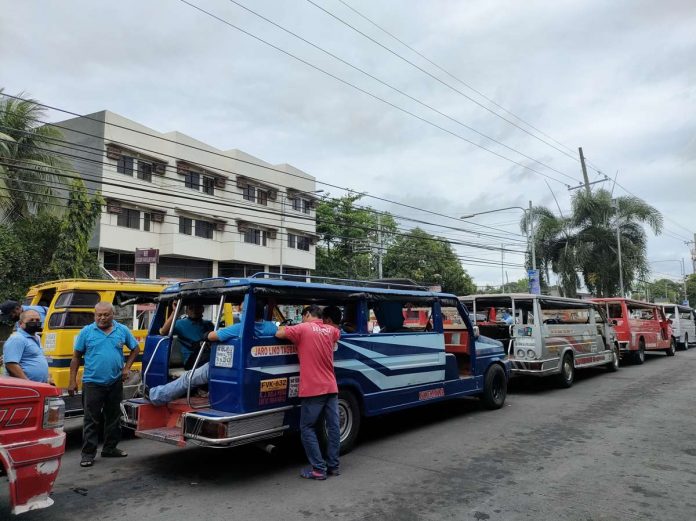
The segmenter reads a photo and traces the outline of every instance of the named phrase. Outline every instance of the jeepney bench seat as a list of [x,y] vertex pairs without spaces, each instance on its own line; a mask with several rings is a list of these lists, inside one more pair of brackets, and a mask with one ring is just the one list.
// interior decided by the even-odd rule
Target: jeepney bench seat
[[168,374],[171,381],[182,376],[185,371],[184,366],[183,354],[181,350],[181,343],[175,335],[172,340],[170,352]]

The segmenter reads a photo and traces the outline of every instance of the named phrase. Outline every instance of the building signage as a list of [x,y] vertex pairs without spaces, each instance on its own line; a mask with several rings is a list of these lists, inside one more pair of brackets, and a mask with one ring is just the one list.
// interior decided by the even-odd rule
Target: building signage
[[541,294],[540,287],[540,273],[538,269],[534,270],[530,269],[528,270],[529,286],[529,292],[532,294]]
[[135,249],[135,264],[154,264],[158,263],[159,251],[158,249]]

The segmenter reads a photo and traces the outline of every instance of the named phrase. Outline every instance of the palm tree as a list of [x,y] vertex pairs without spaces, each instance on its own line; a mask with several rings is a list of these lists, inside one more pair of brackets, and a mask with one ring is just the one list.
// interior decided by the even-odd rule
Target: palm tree
[[[18,99],[6,97],[0,88],[0,215],[9,221],[14,222],[42,210],[49,209],[53,200],[54,186],[63,184],[62,178],[57,175],[68,165],[61,157],[51,150],[62,138],[61,132],[54,127],[41,124],[45,111],[34,99]],[[21,92],[17,97],[25,97]]]
[[617,240],[617,227],[619,231],[621,247],[622,271],[625,291],[629,291],[637,278],[643,278],[648,271],[646,251],[647,237],[643,225],[647,224],[656,235],[662,230],[662,217],[659,211],[637,197],[619,197],[614,200],[607,190],[599,190],[595,192],[577,192],[572,199],[571,216],[557,216],[545,207],[536,207],[521,220],[521,230],[526,233],[530,218],[534,219],[535,237],[538,264],[541,268],[544,281],[549,282],[549,269],[559,276],[559,284],[565,296],[576,296],[582,279],[588,290],[598,296],[616,296],[620,292]]

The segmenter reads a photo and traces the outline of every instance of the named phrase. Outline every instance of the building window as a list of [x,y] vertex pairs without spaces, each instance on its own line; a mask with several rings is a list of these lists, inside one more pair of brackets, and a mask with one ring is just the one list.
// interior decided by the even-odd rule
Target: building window
[[245,231],[243,235],[245,243],[267,246],[267,232],[262,230],[249,228]]
[[215,180],[211,177],[203,177],[203,192],[210,195],[214,195]]
[[307,251],[309,251],[310,247],[310,241],[309,237],[298,236],[297,239],[297,249]]
[[180,216],[179,219],[179,233],[181,234],[192,235],[193,223],[193,219]]
[[302,199],[302,212],[306,214],[309,214],[310,212],[311,205],[309,200],[305,199]]
[[135,229],[140,229],[140,212],[137,210],[125,208],[122,208],[120,214],[118,214],[117,223],[118,226],[130,228]]
[[200,188],[200,174],[196,172],[189,171],[184,174],[184,179],[185,187],[197,190],[201,189]]
[[293,210],[297,211],[301,211],[302,207],[302,200],[299,198],[295,198],[293,199],[292,200],[292,206]]
[[132,157],[124,156],[120,156],[117,162],[117,172],[124,175],[133,176],[133,171],[134,160]]
[[213,239],[214,224],[206,221],[200,220],[196,220],[195,225],[195,234],[196,236],[208,239]]
[[268,206],[268,192],[264,190],[258,189],[257,192],[257,203],[260,204]]
[[138,163],[138,167],[137,178],[148,182],[152,182],[152,178],[153,164],[139,160]]
[[243,199],[248,201],[255,202],[256,200],[256,188],[250,185],[247,185],[243,190]]
[[302,236],[288,233],[287,244],[288,248],[295,248],[300,250],[309,251],[310,241],[309,237]]
[[146,231],[151,231],[151,218],[152,214],[147,212],[143,214],[144,219],[143,222],[143,230]]

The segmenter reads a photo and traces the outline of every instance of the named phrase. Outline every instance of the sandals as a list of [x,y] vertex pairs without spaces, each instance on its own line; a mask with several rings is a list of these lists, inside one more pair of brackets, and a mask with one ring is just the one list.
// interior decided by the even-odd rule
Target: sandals
[[101,455],[103,457],[114,458],[127,457],[128,453],[120,449],[116,448],[115,449],[107,450],[108,451],[102,450]]
[[81,459],[80,464],[81,467],[92,467],[94,464],[94,459],[91,457],[87,457],[83,456]]
[[327,476],[326,472],[312,468],[313,467],[307,467],[301,471],[300,476],[305,479],[320,480],[326,480]]

